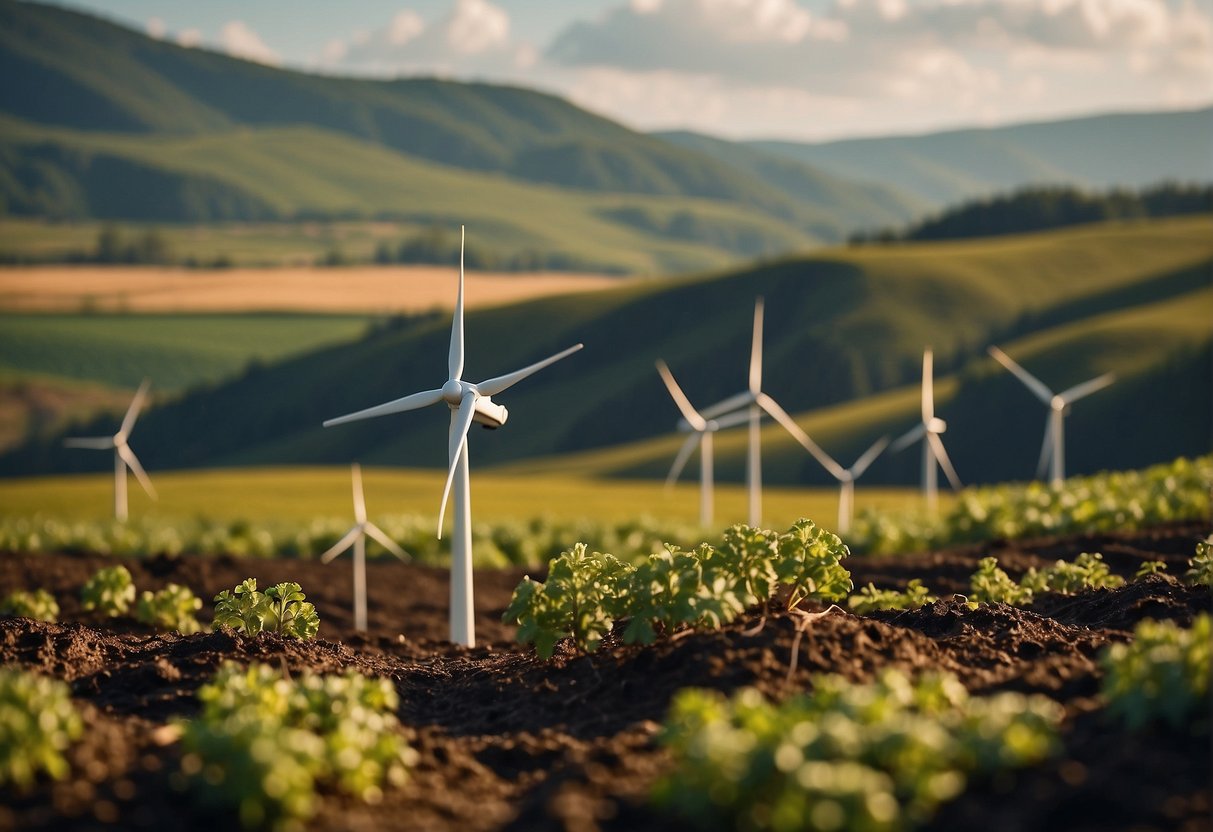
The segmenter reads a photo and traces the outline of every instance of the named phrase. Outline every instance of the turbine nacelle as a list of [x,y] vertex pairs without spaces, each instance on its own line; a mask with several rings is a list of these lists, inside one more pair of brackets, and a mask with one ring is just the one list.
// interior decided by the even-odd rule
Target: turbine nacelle
[[926,428],[930,433],[939,434],[946,432],[947,424],[945,420],[937,417],[932,417],[926,424]]

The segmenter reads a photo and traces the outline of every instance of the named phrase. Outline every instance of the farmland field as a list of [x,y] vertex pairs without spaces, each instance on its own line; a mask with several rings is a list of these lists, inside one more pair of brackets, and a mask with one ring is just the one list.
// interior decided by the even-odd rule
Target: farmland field
[[[250,269],[199,271],[152,267],[42,267],[0,269],[0,310],[36,312],[209,313],[301,312],[338,314],[412,314],[454,307],[455,265],[438,267],[420,266]],[[478,271],[467,274],[467,309],[506,304],[553,294],[570,294],[620,286],[620,278],[556,273],[495,273]]]

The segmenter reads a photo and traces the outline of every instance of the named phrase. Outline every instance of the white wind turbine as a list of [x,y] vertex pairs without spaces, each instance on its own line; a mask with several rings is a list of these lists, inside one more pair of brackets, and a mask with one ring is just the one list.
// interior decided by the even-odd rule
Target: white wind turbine
[[[772,398],[761,390],[763,322],[763,298],[756,298],[752,345],[747,390],[729,397],[701,411],[700,416],[706,420],[717,419],[735,411],[746,414],[749,427],[746,482],[748,491],[749,525],[758,526],[761,522],[761,455],[760,422],[764,411],[777,421],[812,455],[827,469],[837,465],[797,424],[793,418]],[[680,429],[687,429],[691,424],[684,419],[679,424]]]
[[1115,379],[1114,373],[1107,373],[1074,386],[1060,393],[1056,394],[997,347],[992,345],[988,350],[989,354],[1010,371],[1049,408],[1044,436],[1036,474],[1038,478],[1043,477],[1046,467],[1050,467],[1050,482],[1054,485],[1061,484],[1065,477],[1064,462],[1064,419],[1074,402],[1110,385]]
[[854,514],[854,495],[855,483],[885,449],[891,440],[888,436],[884,436],[871,445],[850,468],[843,469],[841,465],[831,458],[831,465],[824,466],[840,482],[840,490],[837,534],[842,535],[849,533]]
[[69,438],[64,441],[65,447],[71,447],[103,450],[114,449],[115,458],[114,513],[116,520],[125,521],[128,516],[127,483],[126,470],[130,469],[144,489],[154,501],[158,497],[149,478],[128,444],[128,438],[146,399],[151,380],[145,379],[137,391],[125,415],[118,431],[112,436],[103,437]]
[[684,417],[682,424],[691,432],[676,455],[666,480],[667,489],[677,480],[696,445],[699,445],[701,458],[700,477],[700,524],[705,528],[713,523],[713,497],[714,487],[713,436],[716,431],[748,422],[750,417],[746,411],[740,411],[715,419],[706,419],[695,410],[677,383],[665,362],[658,359],[656,366],[671,396]]
[[360,466],[356,462],[352,466],[353,496],[356,524],[350,531],[320,557],[322,563],[327,564],[353,545],[353,583],[355,628],[364,633],[367,629],[365,550],[367,535],[372,537],[398,558],[405,562],[409,560],[407,554],[388,536],[367,518],[365,501],[363,493]]
[[453,317],[446,382],[439,388],[416,393],[373,407],[325,421],[325,427],[368,418],[409,411],[444,402],[452,412],[448,440],[449,473],[444,486],[438,523],[438,534],[440,538],[448,496],[454,488],[454,517],[451,548],[450,639],[453,643],[474,646],[471,524],[467,442],[468,433],[474,420],[490,430],[501,427],[507,421],[508,411],[504,406],[494,403],[491,398],[545,367],[581,349],[583,345],[579,344],[519,370],[474,384],[462,380],[464,365],[464,294],[463,231],[462,227],[459,286]]
[[923,355],[923,364],[921,406],[921,422],[893,443],[891,450],[896,453],[923,438],[923,463],[922,482],[929,512],[934,513],[937,509],[937,464],[943,470],[954,490],[959,490],[962,485],[948,456],[940,436],[946,429],[946,422],[936,417],[934,411],[933,380],[933,352],[928,348]]

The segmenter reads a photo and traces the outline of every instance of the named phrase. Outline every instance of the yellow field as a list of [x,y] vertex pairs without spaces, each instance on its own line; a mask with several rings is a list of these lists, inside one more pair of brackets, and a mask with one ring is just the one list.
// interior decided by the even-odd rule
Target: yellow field
[[[80,311],[181,313],[232,312],[414,313],[454,307],[457,270],[450,267],[420,266],[246,269],[198,271],[177,268],[137,267],[50,266],[0,270],[0,310],[28,312],[76,312]],[[560,273],[509,273],[479,272],[467,274],[466,304],[469,309],[497,306],[550,295],[586,292],[620,286],[622,278]]]
[[[161,499],[154,503],[130,480],[130,505],[132,517],[243,519],[254,521],[308,521],[316,517],[352,517],[350,474],[345,467],[269,468],[150,472]],[[698,485],[679,484],[667,492],[658,481],[598,480],[568,476],[523,476],[472,471],[473,520],[482,522],[545,516],[557,520],[586,518],[601,521],[616,521],[643,516],[665,521],[693,523],[698,521]],[[104,519],[112,515],[112,473],[0,480],[0,514],[27,516],[39,513],[74,519]],[[364,468],[364,487],[370,515],[409,514],[436,516],[445,472],[433,470]],[[837,512],[837,489],[769,487],[763,490],[763,520],[765,525],[780,529],[805,515],[833,528]],[[921,499],[914,489],[869,489],[857,488],[857,507],[890,510],[917,508]],[[717,485],[715,528],[746,520],[746,499],[743,485]]]

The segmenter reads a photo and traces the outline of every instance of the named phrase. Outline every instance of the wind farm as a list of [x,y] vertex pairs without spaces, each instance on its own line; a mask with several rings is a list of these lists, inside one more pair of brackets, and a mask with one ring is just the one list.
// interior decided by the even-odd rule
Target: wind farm
[[1203,830],[1210,805],[1208,595],[1212,581],[1213,177],[1207,150],[1213,115],[1199,39],[1213,21],[1200,5],[981,2],[981,8],[768,0],[552,4],[443,0],[387,11],[360,0],[285,17],[269,5],[130,3],[0,1],[0,588],[0,829],[359,830],[629,832],[903,832],[951,829]]

